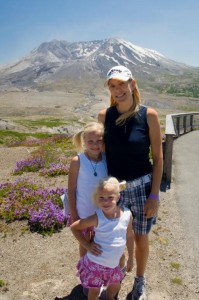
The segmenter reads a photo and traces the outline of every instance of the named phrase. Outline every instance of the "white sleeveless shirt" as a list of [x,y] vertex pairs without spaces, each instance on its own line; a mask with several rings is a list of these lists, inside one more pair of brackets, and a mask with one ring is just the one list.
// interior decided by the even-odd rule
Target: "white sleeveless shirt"
[[[106,155],[102,154],[102,160],[98,162],[97,163],[89,160],[84,153],[81,153],[77,156],[79,156],[80,164],[78,176],[77,180],[76,199],[76,205],[78,214],[80,218],[85,218],[95,213],[95,212],[97,208],[94,204],[92,200],[92,196],[98,183],[100,179],[107,177],[107,169],[105,156]],[[94,176],[94,167],[92,167],[96,165],[96,169],[95,169],[97,176]]]
[[87,255],[88,259],[98,264],[102,265],[106,267],[114,268],[119,265],[119,261],[123,253],[126,246],[126,240],[127,228],[130,220],[131,212],[126,206],[122,215],[120,218],[112,219],[107,219],[101,209],[97,209],[96,212],[98,219],[98,225],[95,229],[94,241],[100,245],[102,250],[103,251],[101,255],[96,256],[87,251]]

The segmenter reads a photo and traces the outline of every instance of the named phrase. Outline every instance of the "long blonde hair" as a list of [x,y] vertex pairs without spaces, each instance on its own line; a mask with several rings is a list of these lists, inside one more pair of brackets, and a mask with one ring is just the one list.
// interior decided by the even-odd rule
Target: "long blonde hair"
[[126,181],[119,182],[115,177],[107,177],[109,178],[105,178],[101,179],[96,187],[95,192],[93,194],[93,201],[96,206],[98,206],[98,198],[99,190],[103,189],[104,188],[108,185],[110,185],[114,186],[115,190],[115,193],[119,195],[119,193],[125,189],[126,189]]
[[83,151],[84,149],[84,138],[87,133],[96,132],[101,132],[102,136],[104,135],[104,127],[102,123],[98,122],[90,122],[86,124],[83,130],[80,131],[73,136],[72,141],[78,151]]
[[[136,81],[135,83],[135,87],[132,94],[133,100],[133,104],[129,110],[130,111],[128,111],[124,113],[116,120],[116,124],[119,125],[123,125],[127,119],[135,115],[139,109],[139,105],[141,104],[141,99],[139,90]],[[111,95],[110,100],[110,106],[116,106],[117,104]],[[135,80],[133,79],[128,79],[131,80]]]

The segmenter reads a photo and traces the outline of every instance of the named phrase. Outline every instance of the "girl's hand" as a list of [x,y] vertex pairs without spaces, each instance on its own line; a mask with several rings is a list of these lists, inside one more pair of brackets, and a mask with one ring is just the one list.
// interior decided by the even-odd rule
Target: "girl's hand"
[[144,213],[147,219],[148,218],[152,218],[152,217],[157,215],[159,204],[158,200],[148,198],[146,201],[144,208]]
[[126,270],[127,272],[131,272],[133,268],[134,265],[133,260],[134,259],[128,259],[127,262]]
[[102,252],[101,247],[100,245],[95,243],[96,242],[93,242],[89,243],[89,244],[87,248],[88,252],[89,252],[96,256],[100,255]]

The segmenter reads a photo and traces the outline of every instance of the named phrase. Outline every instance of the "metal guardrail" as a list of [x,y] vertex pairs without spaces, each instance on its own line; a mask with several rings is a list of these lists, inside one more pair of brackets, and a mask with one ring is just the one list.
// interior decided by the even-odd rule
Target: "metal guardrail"
[[166,115],[165,136],[165,140],[163,143],[164,160],[163,169],[163,180],[166,180],[166,182],[171,183],[172,173],[172,163],[173,145],[174,139],[177,138],[182,135],[196,129],[199,129],[199,118],[197,120],[199,116],[199,112],[190,112],[188,113],[182,113]]

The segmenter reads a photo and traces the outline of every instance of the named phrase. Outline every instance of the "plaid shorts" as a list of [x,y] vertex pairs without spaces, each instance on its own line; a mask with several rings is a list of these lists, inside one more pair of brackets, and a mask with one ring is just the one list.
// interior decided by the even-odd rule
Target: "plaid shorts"
[[149,195],[151,190],[151,186],[152,176],[153,175],[149,174],[147,175],[146,175],[131,181],[127,181],[127,186],[125,190],[120,193],[121,194],[120,198],[119,203],[120,206],[124,206],[130,209],[132,213],[133,217],[133,229],[136,234],[143,235],[148,234],[151,229],[152,225],[156,223],[156,217],[148,218],[148,220],[144,214],[144,205]]

